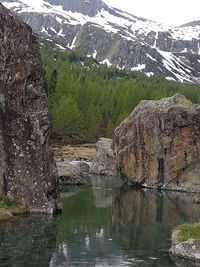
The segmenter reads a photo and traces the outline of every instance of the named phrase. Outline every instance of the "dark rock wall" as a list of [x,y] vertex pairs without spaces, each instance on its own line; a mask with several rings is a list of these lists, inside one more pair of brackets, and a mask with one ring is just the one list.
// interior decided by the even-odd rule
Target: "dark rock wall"
[[8,195],[12,199],[17,200],[25,204],[31,212],[44,212],[51,213],[55,211],[59,208],[57,173],[52,153],[49,144],[49,126],[47,102],[43,87],[42,71],[38,44],[35,36],[33,36],[31,28],[9,12],[1,3],[0,5],[0,103],[0,145],[1,149],[0,162],[0,194]]

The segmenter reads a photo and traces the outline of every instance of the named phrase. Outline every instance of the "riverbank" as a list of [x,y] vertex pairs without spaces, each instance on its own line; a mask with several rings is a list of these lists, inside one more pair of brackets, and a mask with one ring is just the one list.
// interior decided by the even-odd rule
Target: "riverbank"
[[187,223],[189,224],[184,224],[180,225],[173,230],[172,237],[172,246],[169,252],[173,261],[178,265],[176,266],[189,266],[193,267],[200,266],[200,223]]
[[184,242],[190,239],[200,239],[200,223],[190,223],[192,224],[187,224],[179,225],[179,226],[175,228],[172,234],[172,244],[175,245],[180,244],[178,243]]
[[58,144],[54,144],[53,147],[54,155],[56,159],[61,160],[70,160],[68,161],[77,160],[85,160],[92,161],[96,153],[96,149],[95,144],[87,144],[72,146],[71,145],[63,146]]
[[95,156],[96,152],[96,148],[95,144],[83,144],[85,145],[73,146],[67,145],[69,146],[54,145],[53,149],[57,167],[59,178],[59,182],[60,186],[75,185],[83,185],[88,184],[88,180],[87,177],[91,167],[92,161]]
[[171,260],[167,252],[170,247],[171,243],[170,239],[172,230],[175,226],[195,219],[194,216],[199,216],[193,203],[193,197],[187,194],[172,192],[155,192],[152,190],[141,191],[126,187],[116,186],[116,177],[91,176],[91,186],[85,186],[77,188],[68,189],[62,193],[63,213],[59,216],[33,215],[25,216],[21,216],[15,220],[12,219],[7,222],[1,224],[0,231],[0,250],[3,256],[0,259],[0,266],[14,266],[18,263],[23,267],[29,266],[31,261],[36,266],[49,266],[50,261],[53,267],[64,266],[136,266],[140,267],[153,266],[161,266],[174,267],[176,266]]
[[15,201],[11,201],[7,196],[4,196],[0,198],[0,221],[4,221],[9,219],[14,216],[27,213],[27,211],[26,207],[19,203]]

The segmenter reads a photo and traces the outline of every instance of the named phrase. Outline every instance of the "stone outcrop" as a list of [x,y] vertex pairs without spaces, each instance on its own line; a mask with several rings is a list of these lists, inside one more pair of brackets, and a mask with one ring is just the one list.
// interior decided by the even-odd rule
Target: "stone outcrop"
[[71,161],[70,164],[73,165],[78,168],[83,175],[87,175],[89,173],[91,165],[91,162],[88,162],[83,160],[81,161]]
[[87,180],[85,176],[84,178],[82,171],[81,173],[81,169],[71,164],[67,161],[57,161],[57,165],[59,177],[59,181],[60,185],[82,185],[87,184]]
[[[200,266],[200,240],[196,239],[190,239],[186,241],[172,247],[169,252],[172,256],[172,259],[179,264],[179,263],[182,265],[176,265],[179,266]],[[188,261],[183,261],[183,260],[187,260]]]
[[49,124],[47,102],[43,87],[42,71],[39,52],[39,46],[35,36],[32,33],[32,29],[0,4],[0,103],[0,195],[7,195],[13,200],[19,201],[27,207],[30,212],[52,213],[60,210],[60,204],[58,190],[58,179],[57,172],[51,149],[49,143]]
[[107,9],[109,7],[100,0],[85,0],[87,1],[79,0],[44,0],[50,4],[62,6],[64,10],[70,11],[74,13],[77,12],[77,13],[81,13],[90,17],[92,17],[98,14],[98,12],[100,12],[103,6]]
[[96,155],[93,160],[92,163],[91,170],[90,168],[90,173],[94,174],[103,175],[115,175],[113,160],[113,151],[111,147],[112,145],[112,139],[100,138],[96,145]]
[[114,160],[118,171],[123,177],[134,183],[138,183],[144,186],[162,189],[168,189],[188,191],[200,191],[200,122],[200,105],[193,104],[180,94],[177,94],[172,97],[167,98],[157,101],[141,101],[139,105],[135,108],[130,116],[115,130],[113,143],[114,151]]

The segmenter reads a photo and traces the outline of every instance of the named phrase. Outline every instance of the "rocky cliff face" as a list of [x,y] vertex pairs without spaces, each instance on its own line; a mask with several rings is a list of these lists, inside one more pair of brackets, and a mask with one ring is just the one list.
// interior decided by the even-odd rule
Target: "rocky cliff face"
[[87,0],[81,1],[73,0],[69,0],[67,1],[63,1],[63,9],[66,10],[74,12],[83,13],[81,14],[89,16],[91,17],[97,15],[100,10],[101,12],[101,10],[104,5],[107,6],[100,0]]
[[63,49],[71,48],[72,49],[77,48],[86,55],[95,57],[99,62],[123,68],[142,71],[148,75],[159,74],[163,75],[170,80],[174,80],[192,82],[199,82],[200,78],[200,26],[199,21],[183,25],[179,27],[172,27],[138,17],[108,6],[100,0],[42,0],[37,2],[24,0],[1,0],[5,5],[16,12],[33,28],[34,32],[46,39],[50,39],[63,47]]
[[170,189],[188,191],[200,191],[200,180],[199,176],[200,170],[200,106],[192,104],[182,95],[177,94],[172,97],[156,101],[143,101],[137,106],[129,117],[115,130],[114,137],[114,159],[118,170],[124,178],[128,178],[131,182],[135,182],[144,186],[165,189]]
[[0,195],[8,195],[10,198],[21,202],[27,206],[30,212],[37,212],[52,213],[60,209],[60,204],[58,194],[57,172],[51,150],[49,144],[49,125],[47,104],[45,94],[43,88],[43,82],[41,65],[39,53],[39,47],[36,38],[33,36],[31,28],[11,13],[0,3],[0,108],[0,146],[1,150],[0,157]]

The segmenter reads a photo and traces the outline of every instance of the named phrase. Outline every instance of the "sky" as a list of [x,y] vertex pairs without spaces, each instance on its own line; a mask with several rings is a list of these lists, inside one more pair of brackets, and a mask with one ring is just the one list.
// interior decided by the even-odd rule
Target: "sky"
[[152,20],[170,25],[174,25],[176,26],[190,22],[196,20],[200,20],[200,0],[102,0],[106,3],[111,6],[116,7],[137,16]]

